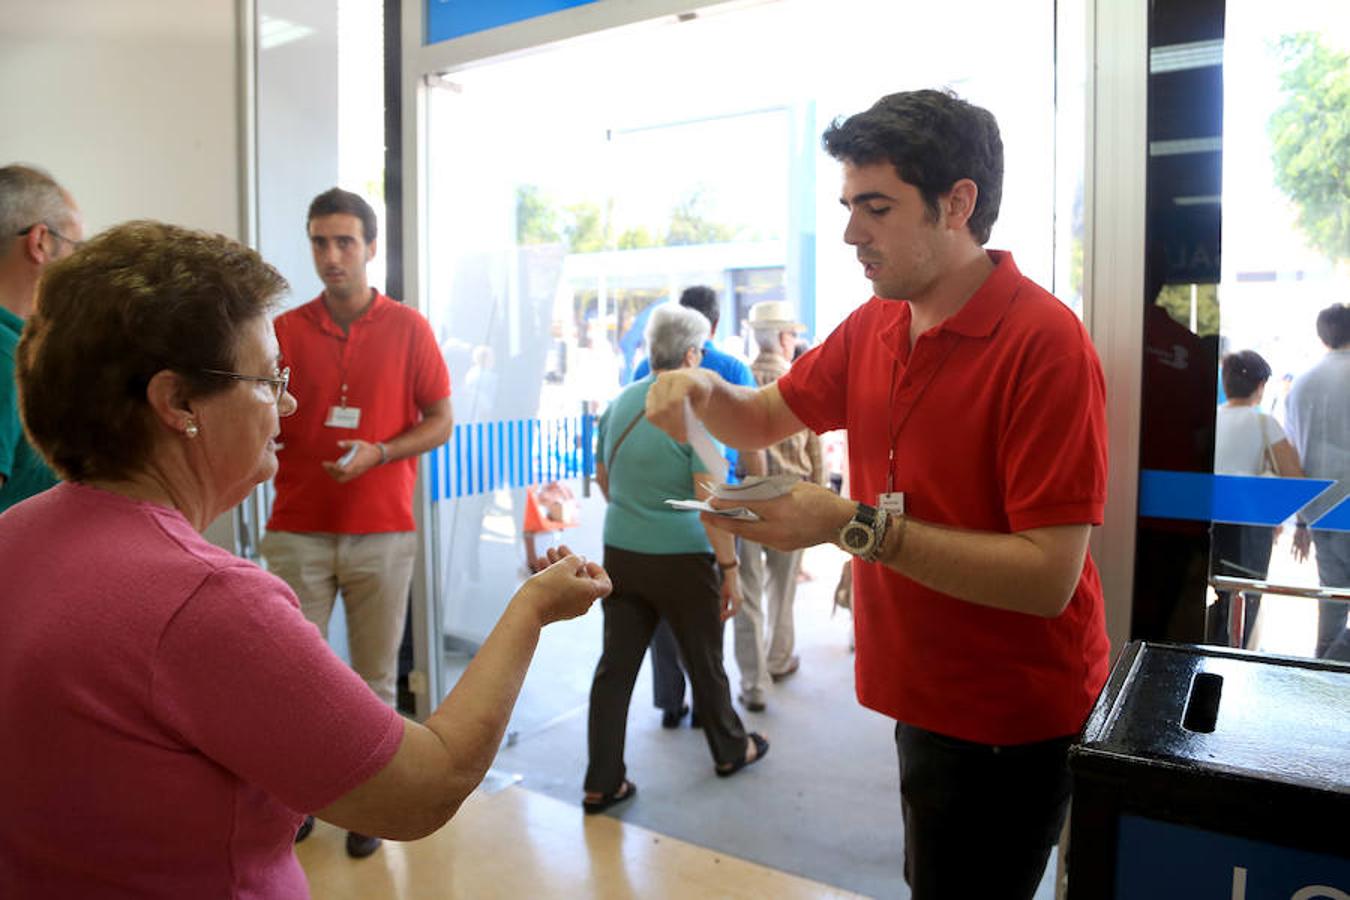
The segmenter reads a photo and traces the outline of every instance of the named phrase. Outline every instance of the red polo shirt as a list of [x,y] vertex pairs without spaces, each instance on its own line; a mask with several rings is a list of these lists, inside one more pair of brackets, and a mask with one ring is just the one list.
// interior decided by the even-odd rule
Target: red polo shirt
[[[414,456],[372,468],[352,482],[338,483],[320,466],[322,461],[336,461],[343,453],[338,440],[390,441],[422,420],[421,410],[450,396],[449,374],[428,323],[418,312],[377,292],[370,308],[344,331],[333,320],[321,297],[281,315],[274,322],[284,366],[291,366],[290,390],[299,404],[296,413],[281,420],[279,467],[275,480],[276,496],[268,528],[281,531],[359,534],[415,530],[412,502],[418,464]],[[346,405],[361,410],[356,428],[336,428],[325,424],[331,408],[341,403],[343,383],[347,384]]]
[[[911,317],[909,303],[874,298],[856,310],[819,346],[801,358],[777,384],[792,412],[816,432],[847,428],[853,497],[873,505],[886,489],[889,450],[894,446],[893,490],[905,492],[905,511],[919,521],[968,529],[1008,533],[1040,527],[1102,522],[1107,476],[1104,377],[1090,338],[1072,311],[1020,273],[1008,253],[989,251],[996,269],[957,314],[920,336],[911,352],[908,339]],[[1069,606],[1055,619],[985,607],[938,593],[880,565],[854,562],[857,695],[863,705],[921,728],[980,743],[1009,745],[1077,733],[1107,675],[1108,649],[1099,576],[1089,555]]]

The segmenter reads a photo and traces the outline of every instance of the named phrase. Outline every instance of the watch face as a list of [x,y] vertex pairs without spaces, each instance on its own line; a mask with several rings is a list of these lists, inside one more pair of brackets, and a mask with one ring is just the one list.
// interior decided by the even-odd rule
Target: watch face
[[852,522],[844,531],[842,536],[843,542],[848,548],[856,552],[861,551],[867,547],[871,539],[871,533],[869,528]]

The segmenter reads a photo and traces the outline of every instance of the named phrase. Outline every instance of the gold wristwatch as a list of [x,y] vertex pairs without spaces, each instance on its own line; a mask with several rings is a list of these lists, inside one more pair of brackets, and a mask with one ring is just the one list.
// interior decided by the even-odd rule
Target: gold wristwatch
[[888,515],[883,511],[863,503],[858,503],[853,517],[840,529],[838,543],[844,550],[869,562],[875,561],[883,543],[888,522]]

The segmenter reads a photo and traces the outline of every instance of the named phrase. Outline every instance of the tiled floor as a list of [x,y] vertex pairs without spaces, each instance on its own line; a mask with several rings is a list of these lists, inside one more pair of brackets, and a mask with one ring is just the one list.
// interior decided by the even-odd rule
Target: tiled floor
[[[533,897],[908,897],[899,873],[900,823],[891,722],[858,706],[853,696],[848,615],[829,611],[842,554],[824,547],[807,558],[815,579],[800,586],[797,617],[802,670],[774,687],[766,714],[742,714],[750,727],[768,732],[775,745],[765,762],[730,781],[714,778],[701,731],[660,729],[644,672],[635,691],[629,719],[628,762],[641,794],[602,816],[583,816],[578,803],[585,752],[586,698],[599,644],[599,612],[546,630],[514,719],[509,744],[499,753],[493,774],[450,824],[428,839],[406,844],[389,843],[369,860],[353,861],[344,856],[341,832],[324,824],[298,849],[316,898]],[[1054,860],[1036,900],[1053,898]],[[727,631],[727,668],[734,685],[738,677]]]
[[316,900],[430,900],[434,898],[639,898],[743,898],[747,900],[833,900],[860,896],[672,839],[606,816],[584,816],[577,807],[513,786],[494,793],[475,792],[451,822],[429,838],[409,843],[387,842],[373,857],[354,861],[345,856],[343,831],[321,822],[297,851]]

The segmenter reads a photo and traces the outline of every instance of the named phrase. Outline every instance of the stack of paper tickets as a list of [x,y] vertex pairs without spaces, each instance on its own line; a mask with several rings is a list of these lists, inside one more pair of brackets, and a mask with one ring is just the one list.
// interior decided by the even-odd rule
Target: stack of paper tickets
[[[789,492],[794,484],[801,480],[799,476],[787,474],[770,476],[749,476],[737,484],[704,482],[704,485],[715,498],[731,501],[760,501],[773,499]],[[666,499],[666,503],[676,508],[698,510],[720,516],[750,521],[759,521],[760,517],[745,507],[714,508],[705,501],[697,500]]]
[[791,474],[781,474],[770,476],[748,476],[739,483],[733,484],[722,483],[718,484],[709,483],[705,484],[712,495],[720,499],[728,500],[759,501],[773,499],[789,492],[793,486],[801,481],[800,476]]

